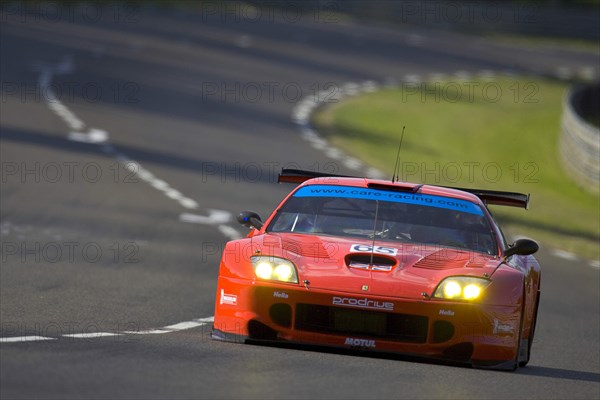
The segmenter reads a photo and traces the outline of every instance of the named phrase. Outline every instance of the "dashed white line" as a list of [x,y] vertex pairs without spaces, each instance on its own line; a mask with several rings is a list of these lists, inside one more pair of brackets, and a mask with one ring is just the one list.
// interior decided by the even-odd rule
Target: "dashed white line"
[[238,231],[231,227],[227,225],[218,225],[218,230],[225,236],[231,240],[233,240],[240,239],[242,236]]
[[190,321],[185,321],[187,322],[183,322],[167,326],[162,329],[167,330],[173,331],[190,329],[201,326],[205,325],[206,324],[202,322]]
[[464,71],[460,70],[462,71],[457,71],[454,75],[456,79],[460,80],[465,81],[471,78],[472,76],[472,74],[467,71]]
[[576,254],[558,249],[553,249],[552,251],[551,249],[551,254],[557,257],[568,260],[575,261],[579,259],[579,258]]
[[108,141],[108,134],[106,131],[98,129],[90,129],[87,133],[77,132],[71,132],[68,136],[69,140],[87,143],[102,143]]
[[584,80],[591,81],[595,80],[597,75],[595,69],[592,67],[581,67],[578,72],[578,76]]
[[17,337],[4,337],[0,338],[0,343],[9,343],[24,342],[39,341],[56,340],[56,338],[40,336],[21,336]]
[[343,93],[346,95],[352,96],[358,94],[360,89],[359,85],[353,82],[349,82],[341,86],[342,87]]
[[[211,317],[200,318],[188,321],[185,321],[160,328],[135,331],[113,332],[93,332],[66,334],[60,335],[60,337],[78,339],[93,339],[105,337],[111,337],[125,335],[148,335],[163,334],[186,330],[208,325],[214,321],[214,316],[209,316]],[[5,337],[0,338],[0,343],[10,343],[27,342],[42,341],[57,340],[57,337],[51,337],[31,335],[29,336]]]
[[[73,112],[60,101],[51,89],[53,75],[71,73],[74,69],[71,56],[66,56],[61,63],[54,65],[43,63],[34,64],[34,69],[40,72],[38,83],[45,95],[45,99],[50,109],[54,111],[60,118],[64,120],[72,131],[68,135],[69,140],[94,144],[100,144],[100,150],[116,159],[128,170],[155,189],[163,193],[166,197],[179,203],[182,207],[192,210],[199,208],[198,202],[184,195],[178,190],[174,188],[167,182],[158,178],[148,170],[142,167],[140,163],[117,151],[112,145],[108,143],[109,133],[103,130],[92,128],[86,132],[82,130],[87,126]],[[229,227],[223,224],[229,222],[231,214],[222,210],[208,210],[208,216],[184,214],[179,218],[185,222],[208,223],[218,226],[218,230],[230,239],[242,237],[234,228]],[[305,107],[300,118],[307,118],[316,103],[308,101],[304,103]],[[246,35],[241,35],[242,42],[249,44],[251,38]],[[322,96],[327,96],[328,92],[323,91]]]
[[150,330],[130,331],[125,331],[124,334],[144,335],[148,335],[163,334],[172,332],[171,330],[157,329],[148,329]]
[[420,75],[414,74],[409,74],[404,76],[404,81],[407,83],[414,84],[418,84],[422,82]]
[[103,332],[94,332],[90,333],[86,333],[68,334],[61,335],[64,337],[72,338],[91,339],[103,337],[112,337],[121,335],[123,335],[119,333]]
[[559,66],[561,67],[557,67],[555,71],[555,75],[560,79],[565,80],[572,78],[573,74],[571,68],[563,66]]
[[203,224],[212,225],[218,225],[228,223],[231,219],[231,213],[223,210],[208,209],[209,216],[198,215],[196,214],[186,213],[180,214],[179,220],[183,222]]
[[481,70],[478,75],[479,75],[479,78],[483,80],[490,80],[495,78],[496,77],[496,73],[494,71],[490,70]]

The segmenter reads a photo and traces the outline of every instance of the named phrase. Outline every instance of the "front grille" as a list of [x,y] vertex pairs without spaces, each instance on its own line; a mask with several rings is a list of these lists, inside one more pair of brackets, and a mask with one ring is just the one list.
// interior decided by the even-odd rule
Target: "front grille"
[[419,343],[426,343],[428,330],[428,317],[404,314],[395,314],[382,312],[316,305],[306,304],[297,304],[296,309],[295,329],[314,332],[335,333],[374,337],[402,342]]

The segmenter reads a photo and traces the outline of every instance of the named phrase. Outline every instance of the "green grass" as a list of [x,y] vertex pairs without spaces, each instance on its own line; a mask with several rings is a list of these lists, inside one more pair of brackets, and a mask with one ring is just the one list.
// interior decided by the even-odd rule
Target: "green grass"
[[531,193],[530,210],[491,206],[491,208],[508,234],[523,234],[539,240],[543,245],[575,252],[587,258],[600,259],[600,200],[598,196],[584,191],[570,179],[562,168],[558,151],[562,103],[566,88],[564,84],[552,81],[524,78],[516,80],[506,79],[469,85],[461,82],[450,82],[424,87],[385,90],[353,97],[321,109],[314,117],[315,127],[336,146],[380,169],[391,177],[402,126],[407,126],[401,156],[403,180],[435,184],[483,188]]

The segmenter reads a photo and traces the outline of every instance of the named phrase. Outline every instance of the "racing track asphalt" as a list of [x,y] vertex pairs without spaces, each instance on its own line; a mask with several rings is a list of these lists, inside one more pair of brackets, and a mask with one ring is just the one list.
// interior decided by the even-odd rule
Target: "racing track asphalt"
[[[300,167],[347,171],[302,140],[290,118],[299,87],[306,96],[332,82],[401,79],[407,74],[497,71],[552,73],[557,65],[577,70],[598,64],[594,55],[554,49],[528,51],[459,35],[361,26],[340,22],[323,24],[310,19],[294,23],[269,20],[252,23],[149,8],[118,15],[104,11],[101,20],[70,19],[67,12],[60,21],[42,15],[3,13],[1,29],[1,71],[2,251],[0,305],[1,337],[46,336],[55,340],[0,343],[0,396],[4,398],[562,398],[600,398],[599,270],[579,261],[556,258],[545,248],[538,254],[543,268],[542,299],[531,365],[514,373],[476,370],[402,359],[216,342],[209,339],[209,325],[164,333],[76,339],[60,335],[83,332],[145,330],[212,316],[220,246],[227,240],[220,225],[231,235],[244,229],[216,217],[209,218],[209,208],[233,213],[250,208],[265,216],[291,188],[274,184],[275,172],[290,162]],[[62,63],[71,67],[52,75],[51,88],[86,127],[108,131],[110,147],[67,140],[71,127],[51,109],[37,87],[42,72]],[[121,154],[137,162],[156,178],[145,181],[124,169]],[[167,196],[164,184],[198,203],[197,209],[185,207]],[[207,217],[199,224],[179,221],[183,212]],[[272,99],[266,87],[275,87]],[[256,86],[264,90],[257,99]]]

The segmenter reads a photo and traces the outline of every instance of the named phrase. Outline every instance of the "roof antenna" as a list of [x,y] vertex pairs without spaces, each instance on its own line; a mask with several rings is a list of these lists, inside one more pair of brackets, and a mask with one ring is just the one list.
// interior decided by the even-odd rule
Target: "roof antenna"
[[399,145],[395,164],[392,179],[392,183],[393,183],[398,180],[398,169],[400,165],[400,154],[405,128],[405,126],[403,126],[402,132]]
[[377,228],[378,214],[379,204],[379,200],[375,200],[376,204],[375,213],[374,225],[373,230],[373,239],[371,249],[370,262],[369,266],[373,267],[373,263],[375,247],[375,243],[377,231],[376,228]]

